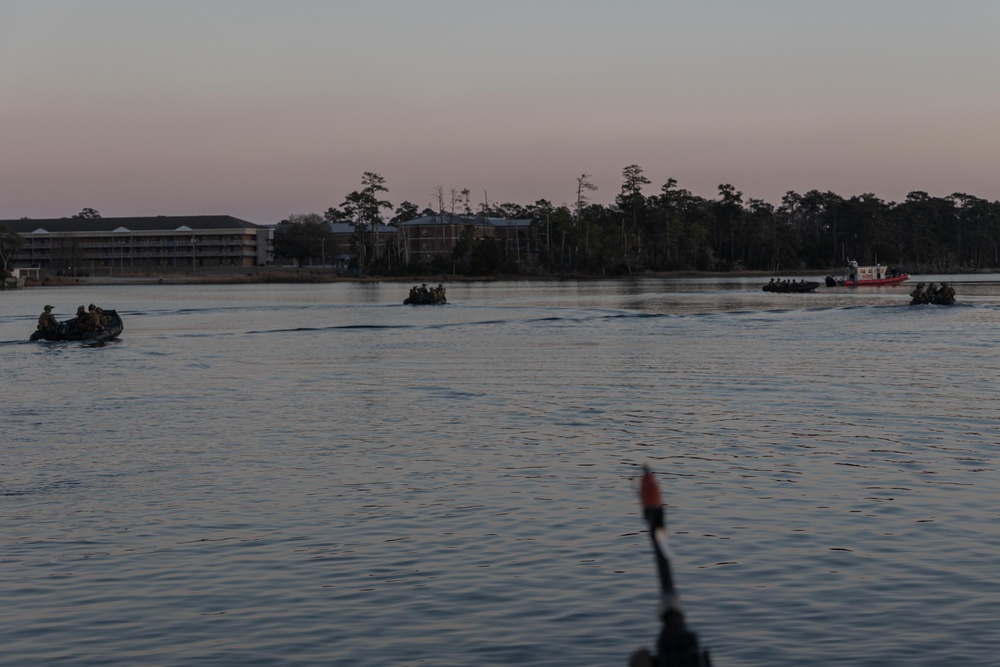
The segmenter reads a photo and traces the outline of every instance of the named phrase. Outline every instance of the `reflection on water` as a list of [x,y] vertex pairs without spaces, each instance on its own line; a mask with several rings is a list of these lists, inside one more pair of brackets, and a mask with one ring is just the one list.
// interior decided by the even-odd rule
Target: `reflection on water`
[[[0,294],[0,344],[5,380],[0,479],[0,664],[487,664],[624,665],[630,652],[656,638],[656,578],[635,495],[637,465],[650,462],[665,489],[678,581],[692,624],[720,664],[990,665],[1000,647],[995,556],[999,546],[995,469],[1000,282],[990,277],[956,277],[959,307],[908,307],[908,287],[772,295],[754,278],[454,284],[445,307],[403,307],[407,285],[100,286]],[[118,308],[127,325],[121,341],[101,348],[25,343],[43,300],[70,314],[80,300]]]

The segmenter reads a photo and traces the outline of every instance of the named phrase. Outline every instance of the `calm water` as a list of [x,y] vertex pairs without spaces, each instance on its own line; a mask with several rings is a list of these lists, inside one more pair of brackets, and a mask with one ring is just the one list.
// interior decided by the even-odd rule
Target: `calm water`
[[[1000,433],[1000,275],[957,279],[958,307],[908,307],[907,288],[825,289],[811,295],[766,295],[758,278],[449,285],[449,306],[403,307],[407,285],[93,286],[0,293],[0,355],[4,393],[0,424],[0,665],[625,665],[631,651],[656,640],[656,579],[636,496],[638,465],[650,463],[666,493],[677,580],[692,624],[718,665],[995,665],[1000,651],[1000,495],[996,457]],[[63,318],[90,301],[120,310],[127,328],[119,342],[102,347],[25,343],[45,302]]]

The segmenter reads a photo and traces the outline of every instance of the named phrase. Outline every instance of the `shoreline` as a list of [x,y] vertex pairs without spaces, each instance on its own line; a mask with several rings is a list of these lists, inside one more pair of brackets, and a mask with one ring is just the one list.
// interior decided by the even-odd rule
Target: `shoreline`
[[648,278],[750,277],[804,276],[827,275],[821,271],[809,271],[778,273],[764,271],[702,272],[694,271],[652,272],[630,275],[602,276],[568,274],[560,275],[528,275],[464,276],[437,274],[402,276],[375,276],[353,277],[315,271],[291,269],[244,272],[200,274],[128,274],[116,276],[47,277],[41,280],[28,279],[24,288],[39,287],[63,287],[134,284],[151,285],[159,284],[168,285],[230,285],[280,283],[284,284],[351,283],[381,283],[420,284],[519,281],[568,281],[625,280]]
[[[775,278],[824,277],[828,275],[840,275],[839,271],[804,270],[783,272],[761,271],[692,271],[646,272],[630,275],[599,276],[579,274],[462,276],[458,275],[434,274],[399,276],[345,276],[313,269],[258,269],[249,271],[156,274],[140,273],[116,276],[46,277],[40,280],[28,278],[21,289],[36,287],[63,287],[134,284],[149,285],[230,285],[275,283],[282,284],[356,283],[435,284],[516,281],[536,281],[543,282],[618,280],[623,281],[648,278],[662,279],[716,278],[721,277],[746,278]],[[952,271],[947,275],[974,275],[999,273],[999,269],[986,269],[977,271]]]

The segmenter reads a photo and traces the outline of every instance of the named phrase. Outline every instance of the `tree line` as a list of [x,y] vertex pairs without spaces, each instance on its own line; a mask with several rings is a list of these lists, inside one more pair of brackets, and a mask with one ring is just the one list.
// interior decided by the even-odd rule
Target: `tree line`
[[[702,198],[681,187],[671,178],[650,195],[651,182],[637,164],[623,168],[621,187],[610,205],[591,201],[596,188],[589,173],[576,176],[571,203],[556,205],[545,198],[526,205],[485,201],[474,206],[469,190],[434,188],[435,208],[422,209],[407,200],[394,207],[388,199],[387,181],[375,172],[364,172],[360,187],[324,213],[295,214],[279,222],[275,236],[275,255],[304,264],[329,263],[335,244],[327,223],[348,222],[354,230],[351,241],[354,268],[360,273],[385,275],[428,272],[460,273],[469,275],[518,274],[629,275],[643,272],[752,270],[787,273],[798,270],[836,270],[853,258],[862,264],[893,265],[914,272],[965,272],[1000,267],[1000,203],[958,192],[942,198],[914,190],[901,202],[886,201],[868,193],[847,198],[829,191],[787,192],[778,205],[745,196],[731,184],[718,185],[716,198]],[[380,226],[446,213],[472,219],[479,217],[532,220],[529,228],[512,241],[483,238],[470,223],[463,232],[450,257],[438,257],[428,262],[408,260],[396,234],[380,239]],[[0,230],[0,257],[6,270],[18,240]],[[78,217],[100,217],[98,212],[86,208]]]
[[[778,205],[745,196],[731,184],[719,185],[715,199],[702,198],[683,188],[672,177],[653,194],[648,193],[651,182],[637,164],[623,168],[621,187],[610,205],[590,201],[597,188],[587,172],[576,177],[572,203],[556,205],[544,198],[528,205],[486,202],[472,206],[469,190],[451,190],[450,198],[440,186],[433,193],[438,209],[422,209],[407,201],[394,208],[387,198],[386,180],[376,173],[365,172],[361,189],[349,193],[342,204],[320,214],[292,215],[277,226],[275,253],[305,262],[318,260],[322,247],[333,247],[326,222],[350,222],[356,231],[353,243],[359,270],[371,273],[400,273],[432,270],[542,274],[616,275],[668,271],[728,271],[751,270],[778,272],[839,269],[852,258],[863,264],[895,265],[914,272],[957,272],[1000,267],[1000,203],[961,193],[936,198],[923,191],[912,192],[901,202],[886,201],[869,193],[846,198],[830,191],[787,192]],[[398,248],[377,244],[378,224],[394,225],[425,215],[447,213],[471,217],[531,219],[530,229],[514,244],[476,237],[471,224],[451,256],[433,266],[404,263]],[[493,261],[468,261],[478,255]]]

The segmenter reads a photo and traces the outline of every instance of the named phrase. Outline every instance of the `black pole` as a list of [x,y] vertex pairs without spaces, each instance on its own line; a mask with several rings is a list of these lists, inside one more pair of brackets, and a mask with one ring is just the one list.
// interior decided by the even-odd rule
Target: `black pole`
[[666,513],[662,503],[659,487],[650,469],[644,465],[640,492],[643,514],[648,526],[660,582],[660,602],[658,614],[662,625],[657,644],[657,655],[653,656],[643,649],[633,655],[630,664],[636,667],[711,667],[709,652],[699,647],[697,636],[687,629],[679,596],[674,586],[669,558],[670,553],[666,530]]

